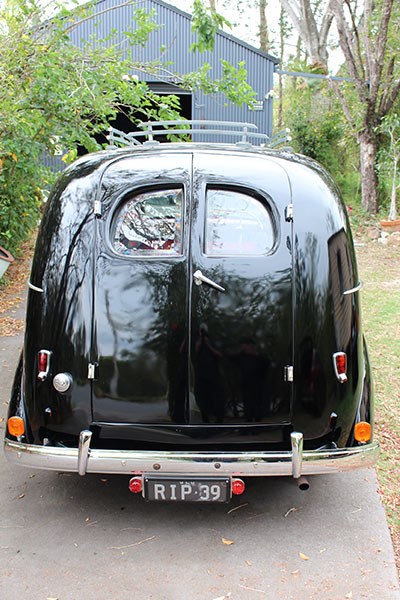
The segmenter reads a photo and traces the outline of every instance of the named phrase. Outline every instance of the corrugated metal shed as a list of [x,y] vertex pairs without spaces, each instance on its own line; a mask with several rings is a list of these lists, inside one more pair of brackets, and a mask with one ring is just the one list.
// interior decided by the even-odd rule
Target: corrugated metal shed
[[[136,62],[148,63],[162,58],[163,62],[172,64],[154,75],[137,72],[141,79],[149,82],[152,88],[158,91],[178,92],[176,73],[181,75],[195,70],[205,63],[211,64],[210,77],[221,78],[220,59],[225,59],[235,66],[241,61],[245,62],[249,83],[257,93],[257,110],[251,110],[245,106],[239,107],[228,101],[221,95],[207,95],[197,92],[192,95],[191,114],[186,118],[228,121],[237,121],[254,123],[260,132],[271,135],[272,127],[272,99],[269,95],[273,85],[273,72],[278,60],[230,35],[220,32],[216,35],[214,52],[195,53],[189,51],[190,45],[196,40],[191,30],[191,19],[189,14],[160,0],[141,0],[137,7],[143,8],[148,12],[155,11],[154,19],[160,27],[151,34],[149,40],[144,47],[135,47],[132,52],[132,59]],[[134,6],[121,0],[100,0],[94,7],[94,17],[83,22],[71,31],[71,39],[78,45],[94,36],[103,39],[111,35],[110,43],[118,43],[118,33],[123,32],[135,29]]]

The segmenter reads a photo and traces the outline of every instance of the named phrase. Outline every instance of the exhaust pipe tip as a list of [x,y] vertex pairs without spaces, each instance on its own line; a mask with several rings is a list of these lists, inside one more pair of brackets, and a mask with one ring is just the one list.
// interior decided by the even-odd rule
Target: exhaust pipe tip
[[298,488],[302,491],[306,491],[308,490],[310,486],[309,482],[307,478],[303,476],[300,476],[300,477],[296,479],[296,484],[297,482]]

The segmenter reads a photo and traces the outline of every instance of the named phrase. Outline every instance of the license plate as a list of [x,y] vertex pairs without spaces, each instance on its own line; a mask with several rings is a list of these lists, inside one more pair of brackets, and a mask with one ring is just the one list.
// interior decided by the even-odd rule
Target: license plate
[[147,500],[154,501],[181,501],[200,502],[225,503],[229,501],[231,496],[231,482],[229,477],[220,478],[188,477],[181,478],[174,476],[168,476],[161,478],[156,476],[144,475],[144,496]]

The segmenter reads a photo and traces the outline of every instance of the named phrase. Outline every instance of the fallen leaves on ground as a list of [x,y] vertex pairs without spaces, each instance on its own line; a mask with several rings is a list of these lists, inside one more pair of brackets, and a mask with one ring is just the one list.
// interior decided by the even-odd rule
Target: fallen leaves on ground
[[19,319],[15,319],[11,317],[6,317],[2,316],[4,317],[0,317],[0,336],[9,337],[17,335],[23,332],[25,324],[24,320]]
[[0,287],[0,315],[16,307],[18,307],[25,292],[30,271],[34,243],[35,239],[33,238],[22,245],[21,256],[16,258],[10,265],[3,279],[8,280],[8,284],[4,286],[4,281]]
[[30,269],[34,240],[31,240],[23,245],[21,253],[21,257],[15,259],[10,265],[4,278],[9,284],[5,284],[3,279],[0,286],[0,336],[9,337],[17,335],[23,332],[24,328],[24,320],[14,318],[8,314],[3,316],[8,313],[19,307],[26,292],[27,282],[29,278]]

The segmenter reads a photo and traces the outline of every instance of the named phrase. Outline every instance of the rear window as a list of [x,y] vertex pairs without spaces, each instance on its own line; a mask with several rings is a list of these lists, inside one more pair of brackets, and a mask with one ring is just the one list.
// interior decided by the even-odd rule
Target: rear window
[[114,217],[111,236],[113,248],[118,254],[132,256],[181,256],[182,250],[183,189],[159,189],[151,191],[146,191],[129,197],[121,204]]
[[266,206],[258,199],[245,193],[233,190],[219,189],[207,189],[206,207],[205,254],[209,256],[262,255],[268,254],[272,250],[274,243],[274,228],[270,213]]

